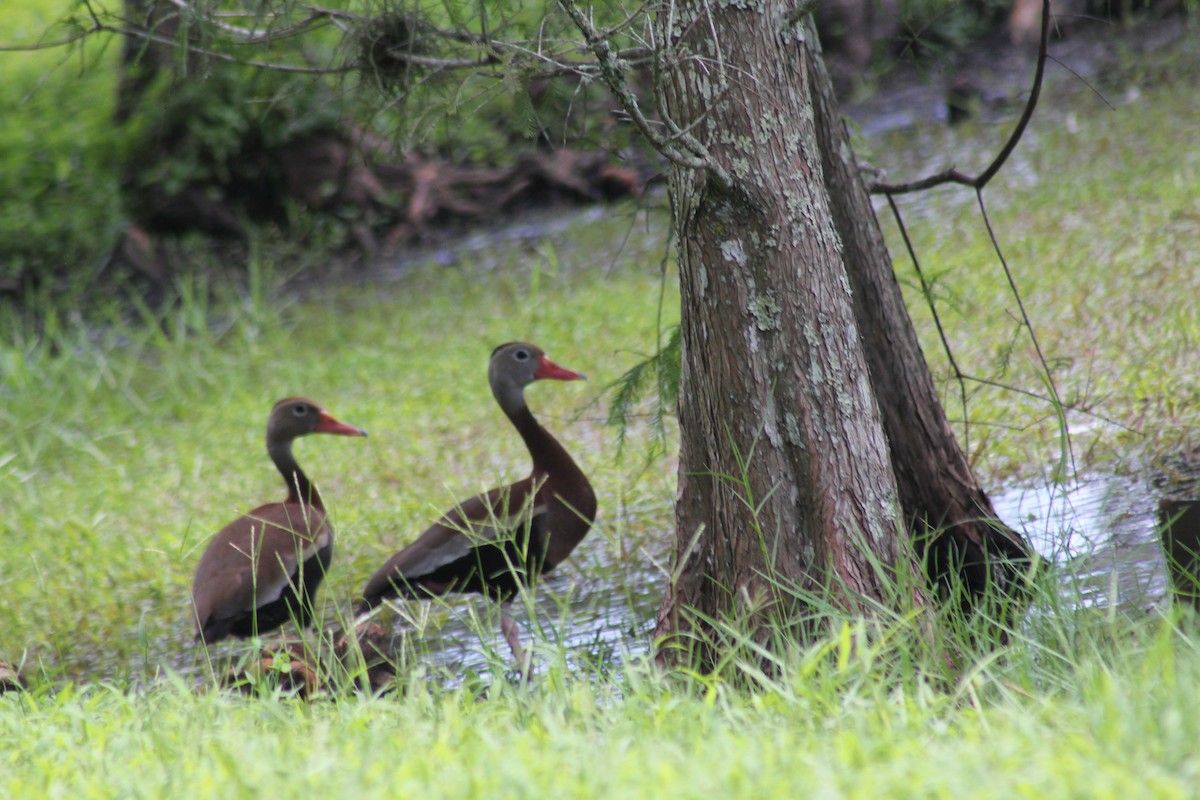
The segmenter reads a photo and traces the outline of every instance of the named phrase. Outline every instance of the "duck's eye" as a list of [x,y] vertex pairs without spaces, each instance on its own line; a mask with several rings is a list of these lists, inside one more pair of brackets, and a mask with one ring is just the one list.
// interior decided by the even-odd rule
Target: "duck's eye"
[[294,415],[298,417],[302,417],[307,415],[309,411],[309,407],[304,404],[298,404],[293,407],[293,411]]
[[514,358],[519,361],[524,361],[529,359],[530,355],[528,351],[524,349],[519,349],[514,352]]

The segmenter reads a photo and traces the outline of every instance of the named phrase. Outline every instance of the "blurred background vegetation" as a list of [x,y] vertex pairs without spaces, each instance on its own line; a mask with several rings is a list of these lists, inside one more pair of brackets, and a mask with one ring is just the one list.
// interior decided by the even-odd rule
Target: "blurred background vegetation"
[[[492,180],[531,151],[556,145],[616,150],[628,144],[618,131],[595,129],[607,120],[595,88],[573,81],[535,81],[503,69],[444,77],[388,63],[385,50],[403,39],[419,50],[413,31],[436,23],[410,9],[347,3],[368,16],[324,19],[299,34],[241,50],[222,41],[219,30],[161,24],[162,36],[184,36],[196,50],[182,59],[177,48],[154,41],[125,40],[109,29],[84,35],[95,23],[119,29],[133,8],[88,6],[66,0],[38,0],[5,13],[0,44],[43,48],[4,53],[3,114],[0,130],[0,289],[13,296],[44,283],[81,293],[129,281],[161,283],[164,261],[176,266],[214,248],[244,265],[250,241],[301,244],[335,253],[352,248],[372,253],[391,232],[390,244],[420,238],[443,219],[437,206],[405,229],[392,230],[406,218],[405,175],[389,175],[375,166],[409,159],[479,168],[478,181]],[[531,28],[547,35],[540,4],[513,8],[493,3],[487,29],[500,36]],[[437,24],[458,30],[474,24],[452,18],[478,11],[474,5],[444,4]],[[283,70],[241,64],[228,56],[289,67]],[[239,25],[263,22],[238,18]]]
[[[177,5],[138,0],[81,3],[74,0],[34,0],[6,10],[0,32],[5,79],[0,89],[0,295],[21,299],[30,291],[46,296],[82,298],[95,291],[137,294],[153,304],[169,293],[176,274],[196,268],[242,274],[257,248],[268,247],[302,271],[305,261],[351,262],[541,204],[635,196],[657,175],[657,162],[629,133],[601,86],[572,74],[548,78],[545,60],[523,59],[490,46],[488,40],[527,41],[540,52],[561,56],[579,39],[552,2],[446,2],[434,4],[341,0],[316,15],[311,7],[279,2],[253,16],[179,17]],[[1013,0],[841,0],[822,5],[817,17],[845,96],[860,96],[897,63],[910,61],[932,71],[975,42],[1028,35],[1013,29]],[[1055,0],[1064,30],[1080,15],[1127,16],[1135,3]],[[634,52],[641,43],[643,21],[635,13],[616,41]],[[597,3],[594,9],[599,25],[617,25],[626,19],[621,4]],[[123,37],[120,32],[148,19],[157,39]],[[266,31],[253,46],[233,44],[231,31]],[[197,10],[232,11],[232,3],[207,3]],[[186,57],[171,42],[187,39],[192,48]],[[635,72],[634,86],[644,93],[649,81]],[[286,72],[243,62],[287,65]],[[1173,14],[1178,3],[1155,10]]]

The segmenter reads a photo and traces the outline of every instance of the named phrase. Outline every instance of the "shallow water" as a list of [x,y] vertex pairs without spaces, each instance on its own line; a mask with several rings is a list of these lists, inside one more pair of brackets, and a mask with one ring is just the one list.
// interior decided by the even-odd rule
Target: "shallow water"
[[[1085,605],[1145,610],[1164,603],[1168,589],[1167,571],[1158,536],[1157,491],[1145,481],[1121,476],[1102,475],[1085,478],[1070,486],[1013,487],[992,494],[999,518],[1024,535],[1040,555],[1057,565],[1063,594]],[[548,577],[533,600],[534,623],[519,600],[512,610],[529,638],[566,651],[570,660],[615,664],[649,652],[649,639],[665,579],[653,560],[665,565],[668,542],[659,542],[657,553],[641,553],[642,558],[614,559],[604,536],[586,538],[564,571]],[[453,675],[488,675],[497,658],[505,664],[509,653],[498,631],[494,609],[479,598],[463,598],[436,612],[440,620],[423,631],[421,663]],[[397,622],[395,630],[398,639],[415,634],[411,626]]]
[[999,518],[1024,535],[1039,554],[1059,566],[1062,592],[1085,605],[1148,609],[1163,602],[1169,590],[1165,558],[1160,543],[1157,514],[1158,492],[1146,482],[1136,478],[1109,475],[1087,478],[1067,487],[1046,486],[1030,488],[1010,488],[991,495]]

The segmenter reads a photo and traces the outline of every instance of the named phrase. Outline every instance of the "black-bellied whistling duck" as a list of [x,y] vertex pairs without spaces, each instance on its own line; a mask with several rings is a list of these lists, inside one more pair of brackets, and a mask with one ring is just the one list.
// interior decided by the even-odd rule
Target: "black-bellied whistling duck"
[[[511,599],[521,585],[528,585],[563,561],[589,531],[596,512],[596,499],[589,481],[560,443],[535,419],[525,402],[524,388],[539,379],[577,380],[585,377],[552,363],[534,344],[507,343],[493,350],[489,367],[489,382],[496,400],[523,439],[533,460],[532,473],[521,481],[473,497],[456,506],[383,565],[367,582],[358,612],[363,613],[391,597],[420,598],[455,592],[478,592],[502,603]],[[501,624],[506,640],[524,672],[526,666],[517,624],[501,609]]]
[[192,588],[197,638],[209,644],[230,636],[246,637],[275,629],[292,618],[303,628],[312,618],[313,600],[332,558],[333,534],[320,495],[295,460],[292,450],[294,438],[314,433],[356,436],[367,436],[363,430],[339,421],[311,400],[293,397],[277,401],[268,418],[266,449],[287,484],[288,496],[284,502],[262,505],[224,527],[210,542],[198,564]]

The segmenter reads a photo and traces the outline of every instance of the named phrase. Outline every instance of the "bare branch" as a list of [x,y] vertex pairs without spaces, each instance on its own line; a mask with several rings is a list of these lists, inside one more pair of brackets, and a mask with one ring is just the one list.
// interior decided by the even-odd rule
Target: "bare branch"
[[330,67],[319,67],[272,62],[266,62],[253,59],[246,59],[189,43],[182,43],[173,37],[164,36],[142,28],[124,28],[101,23],[93,32],[104,32],[143,40],[172,47],[182,47],[188,51],[219,61],[239,64],[282,72],[302,74],[342,74],[354,71],[356,67],[352,66]]
[[0,45],[0,52],[17,52],[45,50],[68,45],[85,38],[103,29],[103,26],[97,14],[89,2],[85,2],[93,25],[89,28],[82,28],[77,32],[62,39],[46,42],[40,42],[30,45]]
[[[945,183],[955,183],[972,187],[989,237],[1019,311],[1021,326],[1027,330],[1037,358],[1048,397],[1012,387],[1007,388],[1045,400],[1061,413],[1067,407],[1063,402],[1021,295],[990,220],[983,196],[983,189],[999,171],[1015,149],[1031,119],[1043,85],[1045,64],[1047,60],[1050,25],[1050,0],[1043,0],[1041,35],[1033,85],[1020,119],[1002,149],[984,171],[973,177],[952,168],[931,176],[904,184],[874,183],[870,192],[885,194],[897,223],[932,313],[943,347],[958,383],[965,421],[968,417],[966,409],[967,397],[965,381],[969,379],[999,385],[968,376],[962,372],[953,355],[930,291],[895,201],[895,195],[923,190]],[[1076,469],[1069,430],[1063,427],[1064,459],[1070,457],[1072,470]]]
[[[1055,406],[1059,403],[1056,398],[1049,397],[1031,390],[991,379],[964,373],[961,377],[965,380],[985,386],[1017,394]],[[1089,417],[1103,423],[1131,433],[1140,433],[1137,429],[1125,423],[1097,412],[1079,403],[1064,403],[1061,407],[1072,412]]]
[[1043,0],[1041,33],[1038,57],[1032,87],[1021,117],[1006,143],[988,167],[977,176],[971,177],[953,168],[925,178],[903,184],[873,183],[869,189],[872,194],[894,195],[915,192],[946,183],[955,183],[972,187],[978,191],[983,189],[1001,168],[1019,143],[1034,113],[1044,80],[1045,66],[1048,56],[1048,45],[1051,23],[1050,0]]
[[189,51],[218,61],[242,64],[249,66],[283,72],[305,74],[342,74],[354,71],[355,66],[329,67],[317,67],[246,59],[189,43],[182,43],[173,37],[161,35],[141,27],[125,27],[106,23],[93,13],[93,25],[61,40],[29,45],[0,45],[0,52],[33,51],[68,45],[93,35],[103,33],[132,38],[172,47],[182,47]]
[[85,38],[101,30],[102,26],[84,29],[61,39],[50,41],[43,41],[30,44],[8,45],[0,45],[0,52],[30,52],[51,49],[68,45]]
[[1116,108],[1101,91],[1079,72],[1054,56],[1049,56],[1049,59],[1068,72],[1090,90],[1102,102],[1111,110],[1116,110]]
[[[983,189],[999,171],[1015,149],[1032,118],[1043,85],[1051,22],[1050,0],[1043,0],[1039,51],[1032,87],[1021,116],[1002,149],[983,172],[973,177],[952,168],[925,178],[902,184],[873,183],[870,191],[887,197],[930,307],[944,349],[958,383],[965,420],[967,395],[965,383],[968,379],[999,386],[993,382],[969,376],[962,372],[952,353],[929,289],[895,201],[895,195],[919,191],[947,183],[955,183],[972,187],[989,237],[1019,311],[1021,326],[1027,330],[1037,358],[1043,382],[1050,396],[1046,397],[1013,387],[1003,387],[1048,401],[1060,414],[1066,407],[1062,399],[1017,285],[990,220],[983,196]],[[1072,470],[1076,469],[1069,430],[1064,425],[1063,434],[1064,462],[1069,456]]]
[[475,69],[496,64],[502,63],[502,59],[496,55],[486,55],[472,59],[450,59],[427,56],[417,55],[402,47],[395,47],[386,49],[387,55],[399,62],[405,62],[417,66],[432,67],[442,70]]
[[800,0],[796,7],[787,14],[785,18],[786,27],[791,28],[803,20],[808,15],[814,12],[820,4],[820,0]]
[[[196,10],[192,4],[186,0],[168,0],[180,11],[194,18],[202,18],[219,30],[236,37],[231,43],[239,45],[252,45],[269,43],[297,36],[331,22],[328,11],[323,9],[310,9],[307,17],[278,30],[272,30],[269,26],[265,32],[233,25],[220,21],[220,14],[208,14]],[[281,20],[284,15],[272,14],[268,17],[273,20]]]
[[[418,55],[397,47],[388,51],[389,57],[444,74],[450,71],[474,71],[484,77],[503,78],[509,73],[485,69],[499,65],[531,71],[542,77],[573,75],[589,80],[601,75],[601,67],[593,60],[573,57],[583,46],[576,40],[547,40],[542,31],[530,42],[495,39],[485,33],[440,28],[422,25],[422,30],[433,38],[483,51],[474,55],[436,57],[426,54]],[[53,41],[16,45],[0,45],[0,52],[45,50],[72,44],[97,33],[107,33],[176,48],[227,63],[240,63],[258,68],[291,73],[336,75],[357,71],[358,65],[324,66],[246,59],[221,50],[183,41],[108,13],[103,18],[86,3],[91,19],[91,25],[81,25],[69,35]],[[192,0],[168,0],[178,13],[203,20],[221,35],[222,46],[241,47],[269,44],[301,35],[325,25],[334,25],[344,31],[365,24],[366,18],[354,13],[307,4],[295,6],[304,13],[302,18],[287,22],[283,14],[271,14],[263,26],[240,26],[224,20],[245,14],[214,15],[198,8]],[[614,59],[631,66],[651,63],[653,50],[645,46],[611,51]],[[637,15],[630,15],[616,27],[622,31],[632,25]]]
[[[994,250],[1001,264],[1012,294],[1015,299],[1021,315],[1021,322],[1028,332],[1040,365],[1046,386],[1051,396],[1054,407],[1060,409],[1064,407],[1051,370],[1047,361],[1009,266],[1000,246],[986,209],[981,188],[976,190],[979,207]],[[1063,432],[1065,443],[1064,451],[1070,455],[1072,471],[1077,470],[1071,445],[1069,429],[1064,427]]]
[[666,158],[676,164],[693,169],[706,171],[726,187],[732,186],[732,180],[726,172],[694,137],[677,129],[671,131],[686,150],[680,149],[671,138],[666,137],[656,130],[642,112],[638,99],[629,86],[624,75],[624,68],[606,35],[600,33],[587,16],[581,11],[573,0],[558,0],[559,4],[572,20],[583,35],[589,47],[596,56],[600,72],[609,88],[618,98],[631,121],[643,136]]

